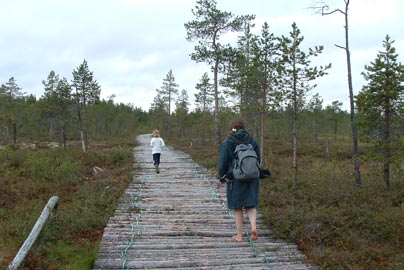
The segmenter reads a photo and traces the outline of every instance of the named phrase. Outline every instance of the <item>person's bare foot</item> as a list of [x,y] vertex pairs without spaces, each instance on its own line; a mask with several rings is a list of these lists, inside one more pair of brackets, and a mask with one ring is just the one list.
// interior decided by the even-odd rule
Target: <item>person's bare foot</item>
[[255,230],[251,232],[251,240],[255,241],[258,240],[258,234],[256,230]]
[[232,240],[238,243],[241,243],[242,241],[242,236],[240,235],[236,235],[232,237]]

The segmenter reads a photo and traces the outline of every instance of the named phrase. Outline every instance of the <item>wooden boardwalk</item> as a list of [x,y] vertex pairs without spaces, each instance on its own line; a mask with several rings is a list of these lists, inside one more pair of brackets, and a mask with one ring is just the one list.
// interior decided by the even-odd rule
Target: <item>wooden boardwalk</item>
[[[253,243],[246,234],[244,243],[236,243],[230,240],[235,233],[235,227],[232,213],[228,212],[226,207],[225,186],[217,187],[218,180],[204,168],[195,163],[187,154],[168,147],[164,149],[161,157],[160,174],[156,174],[152,162],[151,150],[149,146],[150,135],[142,135],[137,138],[141,146],[134,148],[135,176],[122,197],[113,217],[108,222],[99,249],[98,257],[94,265],[94,270],[141,269],[238,269],[242,270],[251,269],[316,269],[305,263],[305,256],[297,250],[295,245],[271,238],[271,231],[266,229],[258,217],[257,224],[259,239]],[[245,215],[245,233],[249,231],[248,219]]]

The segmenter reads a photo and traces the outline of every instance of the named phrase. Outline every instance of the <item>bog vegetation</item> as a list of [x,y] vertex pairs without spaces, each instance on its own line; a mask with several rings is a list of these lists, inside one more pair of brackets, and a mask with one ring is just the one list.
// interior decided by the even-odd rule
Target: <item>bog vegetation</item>
[[[263,24],[260,34],[252,34],[254,15],[238,16],[217,10],[214,0],[199,0],[193,12],[196,19],[185,24],[188,42],[199,41],[191,58],[197,62],[206,62],[211,66],[213,80],[207,72],[195,83],[195,101],[191,107],[187,90],[179,91],[180,83],[175,81],[175,71],[169,70],[148,111],[125,104],[113,103],[114,95],[105,100],[100,99],[101,88],[86,60],[73,70],[71,81],[53,71],[43,80],[44,94],[39,98],[27,94],[18,86],[17,79],[12,77],[0,86],[0,215],[0,266],[5,269],[22,244],[47,201],[53,194],[60,197],[59,216],[49,221],[24,263],[24,269],[91,269],[104,227],[132,176],[133,148],[137,134],[148,133],[156,127],[168,143],[189,153],[202,165],[215,170],[218,148],[228,129],[228,123],[235,117],[243,117],[251,134],[259,139],[262,156],[262,167],[271,169],[272,178],[261,183],[260,210],[275,236],[295,242],[307,255],[310,261],[324,269],[403,269],[404,184],[403,180],[404,138],[404,69],[394,48],[394,42],[387,34],[375,59],[365,67],[363,75],[367,83],[352,100],[354,106],[349,113],[342,109],[343,104],[337,100],[325,106],[320,95],[314,92],[316,79],[332,72],[331,65],[313,66],[311,61],[325,49],[320,45],[303,50],[303,36],[296,24],[292,24],[290,33],[277,37],[271,32],[268,23]],[[229,31],[243,32],[235,45],[224,45],[219,42],[220,36]],[[358,153],[351,147],[356,138],[358,143]]]

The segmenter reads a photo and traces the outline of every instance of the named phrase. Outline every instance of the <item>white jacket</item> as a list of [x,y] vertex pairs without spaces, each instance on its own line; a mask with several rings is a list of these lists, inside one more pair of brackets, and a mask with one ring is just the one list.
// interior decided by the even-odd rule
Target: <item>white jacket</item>
[[160,137],[153,137],[151,140],[150,145],[152,148],[152,154],[159,153],[161,153],[163,145],[164,147],[165,145],[164,140]]

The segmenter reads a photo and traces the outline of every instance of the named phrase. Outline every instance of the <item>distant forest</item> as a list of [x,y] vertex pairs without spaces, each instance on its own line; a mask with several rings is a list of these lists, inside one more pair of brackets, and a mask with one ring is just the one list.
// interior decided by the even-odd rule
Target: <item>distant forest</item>
[[[198,42],[191,57],[195,62],[207,62],[211,67],[213,78],[206,72],[200,79],[196,78],[195,104],[190,104],[188,90],[180,90],[180,85],[176,82],[173,70],[168,70],[148,112],[129,104],[115,104],[112,96],[107,100],[99,99],[102,88],[98,83],[86,60],[72,71],[73,79],[69,81],[54,71],[50,71],[48,77],[42,79],[44,94],[39,98],[27,94],[18,85],[18,78],[12,77],[0,86],[0,144],[13,145],[38,141],[56,141],[62,147],[68,147],[70,141],[80,140],[83,151],[91,146],[91,141],[106,140],[112,136],[129,136],[141,132],[151,132],[151,128],[158,128],[169,138],[180,140],[185,137],[192,138],[194,145],[209,143],[219,146],[227,132],[229,121],[236,116],[243,117],[251,133],[259,138],[264,162],[267,154],[264,147],[269,136],[276,136],[291,144],[294,160],[298,157],[298,145],[302,141],[329,146],[341,140],[352,137],[374,147],[373,155],[369,157],[383,164],[384,180],[388,189],[391,166],[401,167],[404,154],[403,140],[404,126],[404,67],[398,60],[398,55],[394,47],[394,41],[387,35],[375,60],[365,67],[363,73],[366,83],[356,96],[351,96],[351,112],[342,111],[342,102],[336,100],[330,105],[324,106],[322,97],[315,92],[316,79],[332,72],[331,63],[324,66],[314,66],[311,61],[325,49],[320,45],[304,50],[302,45],[304,38],[296,23],[292,23],[290,34],[278,37],[272,33],[268,24],[263,23],[260,34],[252,34],[254,15],[237,16],[216,9],[216,1],[198,1],[193,13],[195,19],[185,24],[188,42]],[[219,37],[226,32],[242,32],[235,46],[219,43]]]

